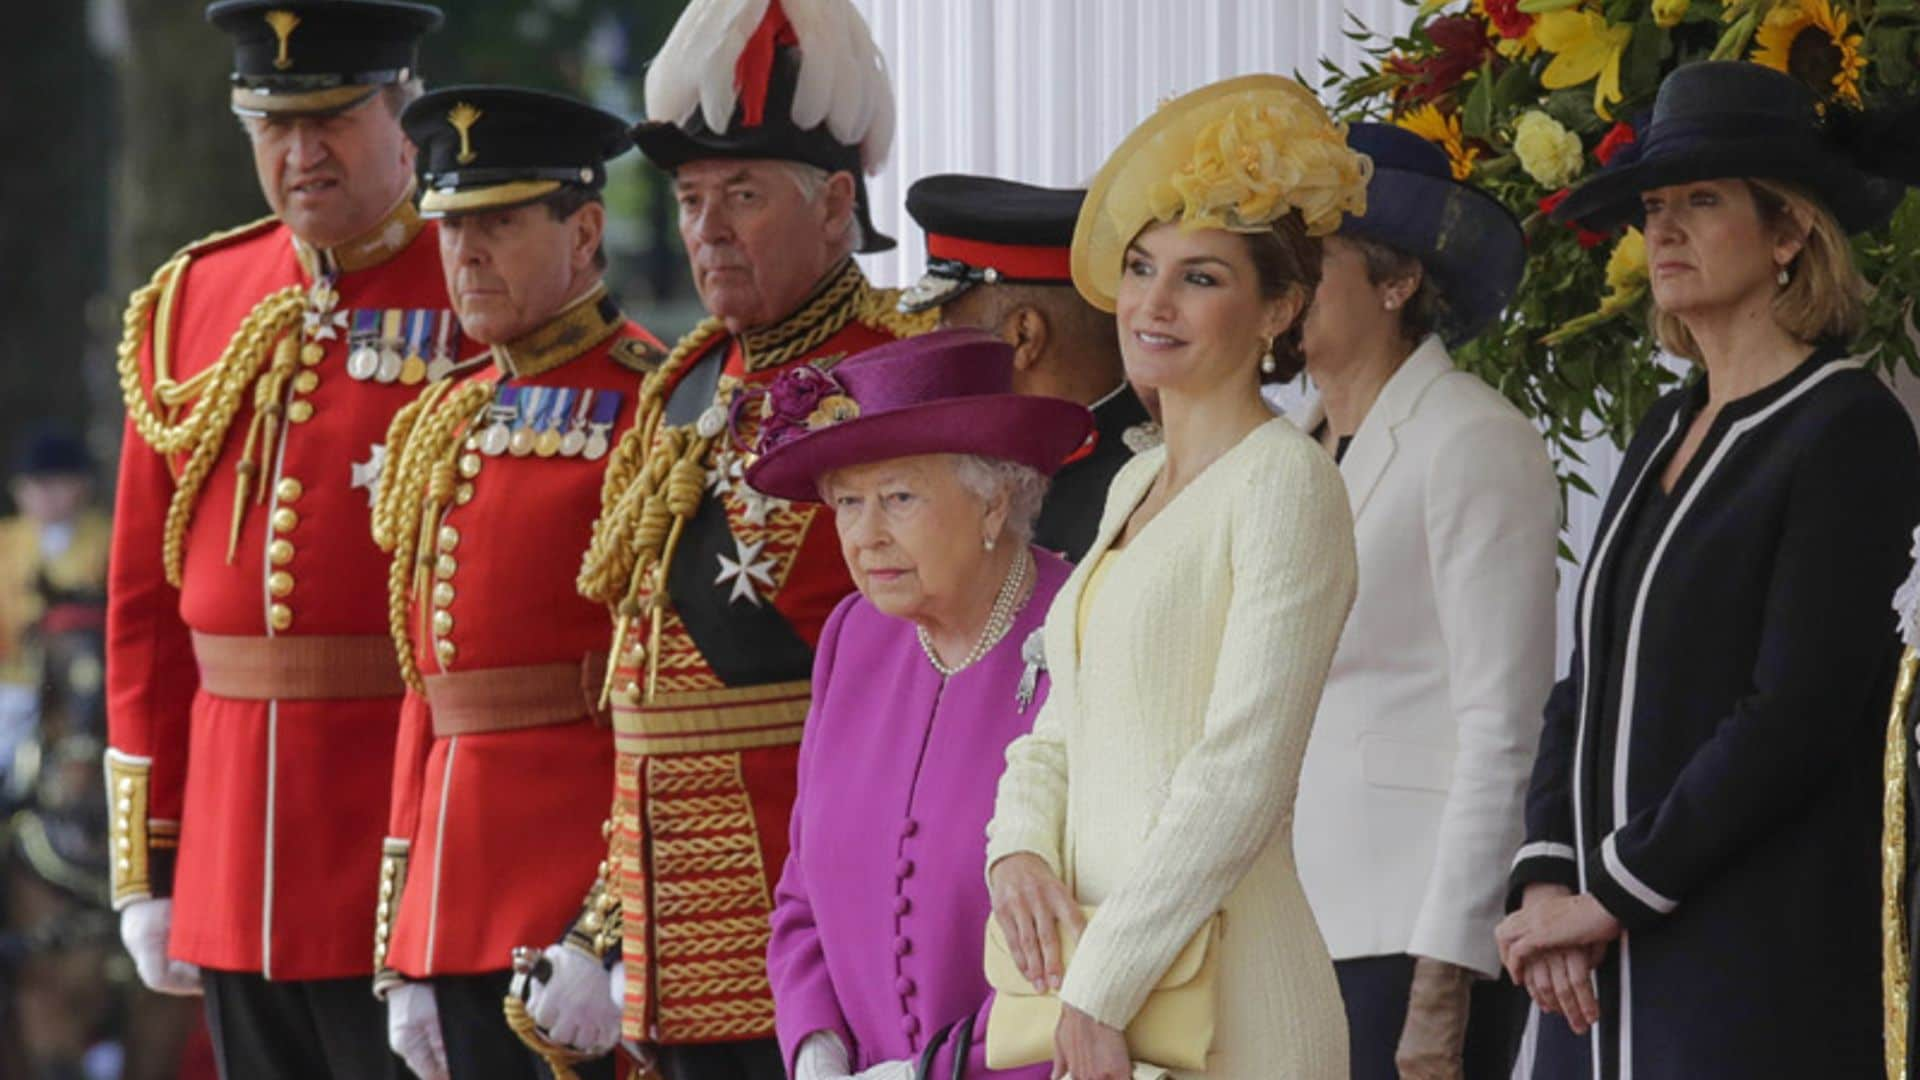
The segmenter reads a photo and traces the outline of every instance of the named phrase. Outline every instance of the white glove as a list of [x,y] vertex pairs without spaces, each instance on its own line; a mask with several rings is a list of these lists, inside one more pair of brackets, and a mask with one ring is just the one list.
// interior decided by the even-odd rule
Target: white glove
[[850,1080],[915,1080],[915,1064],[904,1060],[894,1060],[879,1063],[855,1075]]
[[389,1046],[421,1080],[451,1080],[436,1000],[431,985],[419,982],[407,982],[391,990],[387,996]]
[[202,994],[201,976],[198,966],[170,958],[167,951],[171,920],[171,899],[149,899],[134,900],[121,912],[120,929],[122,941],[134,961],[139,978],[150,990],[169,995],[189,996]]
[[838,1034],[825,1030],[812,1033],[803,1040],[795,1054],[793,1080],[850,1080],[850,1057],[848,1049]]
[[616,962],[609,970],[609,998],[615,1009],[623,1011],[625,1005],[626,983],[624,960]]
[[513,990],[524,997],[528,1014],[547,1039],[556,1044],[594,1056],[605,1054],[620,1041],[621,1009],[612,996],[609,973],[596,958],[564,945],[550,945],[542,951],[552,970],[544,982],[525,975],[515,975]]

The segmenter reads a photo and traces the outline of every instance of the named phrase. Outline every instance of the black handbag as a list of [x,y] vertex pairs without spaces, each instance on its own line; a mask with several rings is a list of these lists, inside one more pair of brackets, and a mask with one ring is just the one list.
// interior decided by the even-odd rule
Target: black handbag
[[915,1073],[915,1080],[932,1080],[933,1063],[938,1052],[950,1037],[955,1046],[950,1080],[965,1080],[967,1073],[968,1049],[971,1045],[974,1014],[969,1014],[954,1023],[943,1028],[933,1036],[921,1054]]

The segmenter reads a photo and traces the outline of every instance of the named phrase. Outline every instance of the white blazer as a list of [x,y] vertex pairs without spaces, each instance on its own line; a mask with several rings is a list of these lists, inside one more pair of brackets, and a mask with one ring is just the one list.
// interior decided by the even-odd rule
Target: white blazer
[[[1508,865],[1522,838],[1522,806],[1554,670],[1558,488],[1541,436],[1519,411],[1474,375],[1456,370],[1438,337],[1429,337],[1390,379],[1355,434],[1341,467],[1354,514],[1359,563],[1359,592],[1329,674],[1304,762],[1294,828],[1300,876],[1334,959],[1405,953],[1444,960],[1493,977],[1499,969],[1493,930],[1502,912]],[[1324,416],[1316,401],[1299,422],[1310,433]]]

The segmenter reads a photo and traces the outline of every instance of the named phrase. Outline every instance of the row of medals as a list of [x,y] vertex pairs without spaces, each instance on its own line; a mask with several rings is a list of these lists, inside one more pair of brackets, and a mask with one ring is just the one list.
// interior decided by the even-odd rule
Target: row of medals
[[562,432],[550,426],[537,431],[533,426],[517,426],[518,406],[491,403],[487,412],[487,422],[473,441],[476,448],[488,456],[580,457],[594,462],[605,456],[610,448],[611,422],[595,423],[588,419],[592,399],[598,395],[611,395],[616,404],[612,411],[617,417],[620,392],[608,390],[582,390],[583,399],[579,411],[566,421],[566,430]]
[[[456,368],[455,352],[459,335],[454,323],[455,315],[450,310],[433,311],[407,312],[407,338],[375,337],[355,331],[349,348],[346,369],[349,376],[356,381],[413,386],[425,381],[440,381]],[[430,361],[420,354],[432,338],[433,357]],[[426,320],[431,327],[415,327],[415,320]]]

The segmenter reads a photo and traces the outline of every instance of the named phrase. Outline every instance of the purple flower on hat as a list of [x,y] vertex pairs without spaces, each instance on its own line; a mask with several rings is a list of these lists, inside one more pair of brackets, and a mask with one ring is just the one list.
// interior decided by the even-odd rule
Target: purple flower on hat
[[802,364],[781,372],[762,394],[761,416],[762,420],[756,452],[763,455],[821,425],[814,421],[823,402],[837,398],[851,402],[844,387],[829,374],[811,365]]

